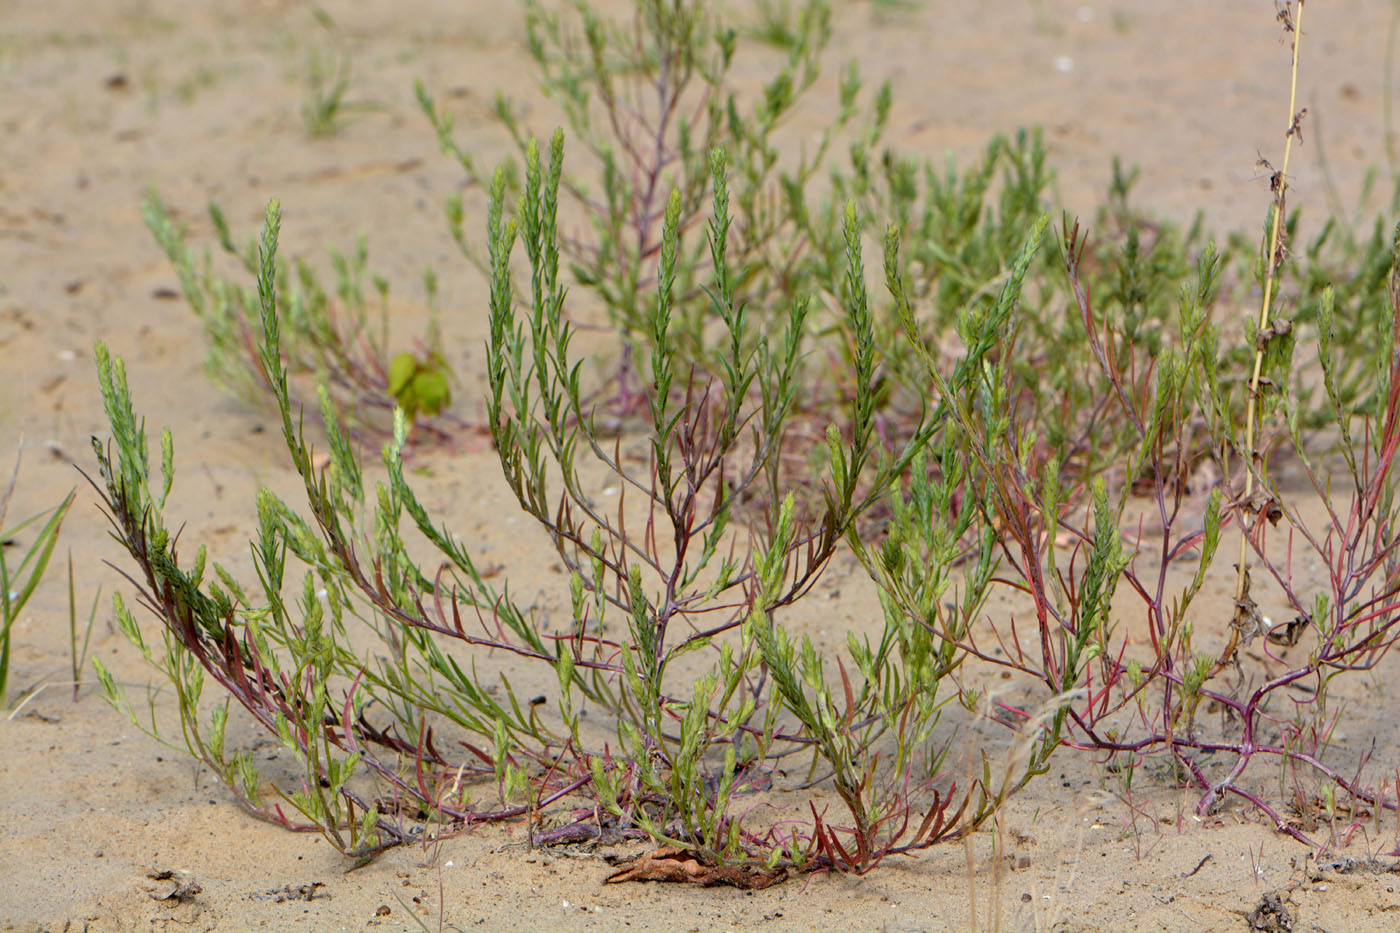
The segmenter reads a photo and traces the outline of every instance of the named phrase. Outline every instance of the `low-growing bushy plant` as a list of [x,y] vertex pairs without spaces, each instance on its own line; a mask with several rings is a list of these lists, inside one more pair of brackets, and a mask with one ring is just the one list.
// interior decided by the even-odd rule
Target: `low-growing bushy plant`
[[[894,522],[884,547],[860,551],[891,602],[945,651],[1024,675],[1040,685],[1040,696],[1066,700],[1047,730],[1028,709],[999,700],[1000,719],[1071,747],[1109,756],[1121,770],[1163,756],[1183,784],[1201,790],[1197,816],[1206,817],[1230,793],[1258,808],[1278,830],[1308,842],[1306,813],[1342,794],[1370,812],[1397,806],[1389,779],[1329,761],[1325,752],[1338,719],[1328,694],[1337,679],[1374,669],[1400,638],[1400,567],[1395,548],[1394,460],[1400,439],[1400,227],[1389,250],[1385,328],[1372,336],[1382,366],[1355,367],[1330,287],[1321,287],[1315,309],[1316,373],[1305,373],[1294,357],[1297,334],[1279,291],[1287,248],[1286,206],[1288,155],[1303,116],[1291,102],[1285,153],[1260,253],[1261,309],[1246,329],[1245,377],[1214,305],[1222,263],[1211,248],[1201,255],[1193,281],[1181,290],[1175,319],[1151,358],[1124,356],[1115,349],[1135,324],[1126,308],[1101,307],[1076,286],[1078,309],[1105,396],[1136,442],[1108,453],[1087,499],[1056,458],[1036,460],[1046,426],[1014,404],[1016,349],[1030,318],[963,317],[958,331],[967,345],[992,347],[975,382],[945,380],[931,355],[925,363],[937,397],[951,413],[939,450],[946,489],[931,498],[919,485],[894,489],[894,515],[933,514],[936,521]],[[958,607],[940,606],[931,596],[945,585],[940,570],[926,571],[919,555],[940,552],[983,554],[970,579],[1012,589],[1025,609],[975,626]],[[1203,616],[1197,599],[1231,525],[1240,533],[1232,611]],[[886,250],[887,281],[908,330],[920,334],[894,237]],[[1309,483],[1307,492],[1285,487],[1270,474],[1271,437],[1283,437]],[[1088,256],[1076,224],[1065,228],[1059,253],[1068,281],[1077,284]],[[1273,762],[1286,792],[1281,802],[1245,779],[1259,759]],[[1271,625],[1260,606],[1282,606],[1290,618]],[[1320,407],[1299,387],[1305,376],[1320,384]],[[1284,21],[1296,44],[1301,4]],[[988,529],[999,558],[987,567]],[[1320,423],[1329,431],[1318,444],[1310,438]]]
[[[164,622],[164,656],[156,661],[177,690],[186,743],[254,810],[284,823],[319,827],[347,854],[363,857],[426,832],[432,837],[487,819],[530,817],[540,843],[642,835],[691,850],[735,883],[767,884],[785,869],[867,871],[889,854],[915,851],[978,826],[1043,763],[1043,749],[961,789],[941,773],[939,680],[957,663],[896,611],[874,642],[850,639],[847,658],[824,657],[784,625],[786,611],[806,594],[878,491],[906,472],[942,416],[935,414],[894,457],[879,452],[874,423],[876,360],[856,209],[846,212],[847,328],[855,348],[855,399],[844,424],[830,426],[820,499],[801,510],[780,469],[811,304],[794,301],[777,341],[753,340],[754,323],[727,255],[731,219],[725,158],[711,154],[710,311],[723,324],[723,372],[712,378],[685,363],[670,336],[683,251],[680,193],[667,202],[658,281],[646,309],[653,381],[644,392],[647,428],[635,459],[599,430],[566,314],[556,217],[564,137],[555,135],[548,162],[527,146],[521,198],[507,217],[505,172],[494,175],[487,229],[491,276],[487,418],[506,480],[523,510],[545,529],[569,575],[569,623],[556,630],[485,577],[459,538],[429,515],[403,474],[404,413],[385,452],[386,479],[367,497],[363,469],[326,393],[321,394],[331,462],[319,470],[301,428],[283,361],[276,252],[280,213],[272,206],[259,248],[260,352],[294,465],[305,481],[310,520],[264,490],[259,493],[258,596],[200,554],[184,563],[164,520],[164,498],[173,480],[172,440],[165,434],[160,495],[153,493],[143,432],[132,409],[121,363],[99,346],[99,368],[114,428],[115,454],[97,446],[105,499],[118,536],[140,569],[143,602]],[[198,703],[208,673],[303,765],[302,785],[282,792],[299,816],[264,798],[250,759],[225,747],[227,703],[206,721]],[[814,800],[802,812],[760,825],[738,801],[763,789],[784,790],[775,761],[794,754],[811,755],[810,769],[845,808],[839,819]],[[485,650],[501,651],[556,683],[554,717],[521,698],[505,675],[493,688],[469,661]],[[1015,303],[1043,221],[1001,293],[1002,312]],[[349,619],[363,619],[382,645],[372,657],[355,650]],[[404,521],[439,554],[437,567],[411,558]],[[299,602],[287,596],[288,550],[308,569]],[[529,262],[528,281],[516,287],[510,253],[519,240]],[[153,658],[132,615],[118,605],[122,630]],[[760,511],[735,528],[735,509],[756,496]],[[103,674],[113,700],[137,718],[109,675]],[[954,378],[974,379],[982,360],[973,356]],[[494,804],[472,799],[483,782],[493,788]],[[604,481],[616,484],[610,508],[602,506]]]

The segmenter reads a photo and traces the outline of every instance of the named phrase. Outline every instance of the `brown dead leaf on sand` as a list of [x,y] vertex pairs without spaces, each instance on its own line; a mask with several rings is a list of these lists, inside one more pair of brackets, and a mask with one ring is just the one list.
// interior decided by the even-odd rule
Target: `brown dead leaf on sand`
[[629,881],[649,881],[691,883],[706,886],[727,885],[746,890],[754,890],[766,888],[785,879],[788,873],[784,867],[768,870],[755,868],[715,865],[698,852],[677,847],[663,847],[644,853],[625,864],[606,878],[604,883],[617,883]]
[[146,887],[147,894],[155,901],[185,902],[202,893],[202,887],[187,870],[155,869],[147,872],[147,878],[153,883]]

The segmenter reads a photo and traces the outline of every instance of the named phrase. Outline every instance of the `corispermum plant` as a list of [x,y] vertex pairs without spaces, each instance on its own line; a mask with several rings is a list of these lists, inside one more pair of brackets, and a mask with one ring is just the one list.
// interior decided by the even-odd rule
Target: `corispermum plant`
[[[1199,794],[1194,815],[1205,820],[1232,798],[1244,801],[1279,831],[1313,846],[1341,844],[1369,817],[1398,806],[1393,775],[1373,768],[1370,751],[1340,762],[1330,751],[1338,720],[1335,691],[1339,680],[1374,670],[1400,639],[1400,565],[1396,552],[1395,456],[1400,443],[1400,227],[1391,243],[1385,329],[1373,337],[1380,364],[1358,373],[1329,289],[1322,287],[1316,306],[1315,369],[1305,369],[1278,275],[1287,251],[1287,157],[1276,177],[1259,269],[1262,298],[1257,316],[1244,329],[1247,353],[1232,351],[1230,326],[1215,307],[1222,262],[1212,247],[1203,251],[1155,356],[1121,353],[1134,321],[1119,308],[1101,306],[1080,282],[1087,255],[1085,231],[1066,222],[1058,251],[1105,395],[1103,401],[1134,441],[1107,455],[1087,497],[1066,473],[1063,459],[1037,460],[1046,426],[1016,404],[1016,352],[1031,317],[960,318],[963,341],[992,347],[974,381],[947,380],[932,355],[923,355],[936,398],[950,412],[939,471],[957,491],[931,496],[918,486],[894,490],[894,514],[932,514],[936,521],[895,522],[883,551],[861,550],[888,599],[946,651],[1034,683],[1028,707],[963,688],[965,703],[995,702],[999,720],[1050,742],[1093,753],[1127,777],[1151,761]],[[982,555],[968,579],[1011,595],[1011,613],[974,620],[929,598],[946,583],[916,560],[891,556],[943,551]],[[1230,608],[1209,612],[1199,598],[1228,530],[1237,535]],[[894,237],[886,250],[887,283],[906,328],[919,346],[924,340]],[[1270,436],[1283,438],[1306,485],[1284,485],[1270,470]],[[1296,76],[1301,2],[1283,10]],[[1313,836],[1323,811],[1352,814],[1329,840]],[[1291,98],[1285,145],[1299,138],[1302,113]],[[1047,697],[1063,703],[1047,728],[1037,709]]]
[[[650,350],[645,432],[632,439],[602,433],[567,318],[556,213],[563,168],[563,136],[555,135],[547,161],[528,145],[520,198],[510,214],[504,171],[494,175],[487,224],[491,279],[486,410],[505,480],[523,510],[545,530],[568,574],[568,622],[559,629],[487,578],[459,537],[429,514],[404,474],[405,414],[384,452],[384,477],[369,495],[364,469],[327,393],[321,392],[330,463],[318,469],[282,361],[277,262],[278,206],[270,207],[258,252],[261,359],[308,502],[307,518],[265,489],[258,494],[257,584],[250,587],[203,555],[183,561],[163,514],[173,475],[173,440],[164,435],[159,494],[148,471],[145,435],[131,405],[121,362],[99,346],[99,368],[116,450],[97,445],[103,492],[116,534],[135,564],[142,601],[163,623],[164,653],[156,656],[126,606],[117,607],[122,628],[172,682],[178,695],[185,742],[253,811],[294,828],[315,827],[357,859],[412,839],[441,837],[485,820],[526,819],[538,844],[644,836],[699,859],[709,880],[761,887],[791,870],[868,871],[890,854],[915,852],[979,826],[1043,761],[1039,754],[1010,762],[1015,775],[985,774],[960,787],[942,772],[946,738],[934,734],[944,704],[937,683],[956,663],[894,611],[877,639],[849,641],[847,657],[824,657],[785,623],[874,498],[917,462],[933,428],[924,425],[895,457],[878,453],[873,416],[877,363],[855,206],[846,212],[846,327],[855,352],[854,405],[826,437],[826,471],[819,498],[802,509],[779,469],[811,304],[793,301],[777,341],[760,340],[727,255],[731,220],[725,156],[710,154],[712,213],[708,236],[711,312],[723,330],[713,354],[725,363],[714,376],[685,362],[671,337],[683,243],[680,193],[667,201],[657,284],[645,308]],[[208,676],[300,763],[301,780],[270,799],[248,755],[227,746],[228,700],[207,715],[199,700]],[[792,755],[809,756],[814,790],[774,765]],[[556,685],[540,702],[526,700],[513,685],[530,676]],[[508,660],[498,682],[477,672],[488,651]],[[510,254],[522,245],[530,275],[517,287]],[[1013,303],[1027,264],[1021,262],[1003,301]],[[135,715],[112,678],[103,673],[113,700]],[[736,508],[749,499],[761,504],[740,523]],[[367,634],[379,640],[375,652],[353,647]],[[426,563],[412,557],[424,544],[437,556]],[[300,588],[289,581],[296,564],[306,573]]]

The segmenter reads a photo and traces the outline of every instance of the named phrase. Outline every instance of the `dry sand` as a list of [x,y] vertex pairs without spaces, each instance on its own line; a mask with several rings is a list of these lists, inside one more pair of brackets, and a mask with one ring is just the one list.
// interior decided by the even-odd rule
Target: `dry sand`
[[[439,204],[461,181],[411,99],[415,75],[459,113],[459,140],[490,163],[507,144],[484,114],[498,87],[532,103],[535,126],[552,126],[528,78],[518,12],[508,0],[327,0],[356,65],[351,97],[379,106],[328,139],[309,139],[299,115],[307,50],[328,45],[305,4],[264,0],[182,3],[165,0],[6,0],[0,21],[0,453],[25,450],[14,517],[56,502],[94,464],[87,438],[107,432],[91,361],[98,337],[126,358],[138,407],[175,434],[179,472],[169,515],[218,559],[243,570],[258,483],[293,494],[297,487],[267,416],[225,397],[204,378],[200,327],[181,302],[158,297],[176,278],[142,226],[137,205],[150,184],[207,239],[202,203],[217,198],[240,231],[253,230],[269,197],[283,199],[286,252],[316,257],[368,230],[373,267],[392,280],[405,308],[421,303],[420,272],[430,262],[441,274],[449,355],[459,372],[472,373],[484,332],[484,286],[446,234]],[[1012,804],[996,830],[860,878],[822,876],[760,892],[600,884],[608,868],[594,855],[526,850],[519,827],[491,827],[433,850],[395,850],[355,873],[321,838],[284,832],[246,817],[207,773],[131,728],[87,682],[72,701],[62,571],[55,571],[16,630],[11,688],[45,685],[15,716],[0,719],[0,930],[182,930],[427,928],[733,930],[1159,930],[1241,929],[1265,893],[1286,886],[1295,930],[1400,929],[1399,877],[1359,860],[1304,877],[1309,852],[1234,803],[1207,824],[1189,817],[1194,799],[1140,783],[1131,809],[1114,797],[1091,763],[1064,757]],[[829,70],[815,97],[832,94],[837,64],[855,57],[869,76],[895,79],[894,142],[908,150],[969,157],[995,132],[1044,125],[1064,207],[1091,215],[1114,154],[1142,167],[1139,203],[1183,220],[1201,208],[1214,231],[1258,230],[1269,194],[1258,157],[1278,158],[1288,59],[1269,2],[926,2],[910,12],[882,12],[869,2],[840,2]],[[1384,164],[1382,93],[1390,3],[1358,0],[1310,6],[1300,96],[1312,117],[1293,190],[1315,217],[1329,209],[1317,142],[1324,142],[1342,204],[1353,205],[1366,167]],[[560,588],[544,536],[491,516],[511,514],[492,454],[469,452],[435,465],[439,505],[527,586]],[[61,543],[74,554],[80,606],[104,587],[92,651],[140,696],[152,673],[109,623],[108,594],[130,588],[103,560],[120,561],[90,491],[83,487]],[[1399,765],[1386,675],[1352,689],[1352,744],[1375,738],[1377,760]],[[186,870],[202,891],[182,901],[153,899],[151,871]],[[852,586],[828,616],[858,624],[878,610]],[[1391,834],[1359,833],[1339,856],[1362,860],[1394,846]],[[818,109],[789,129],[794,143],[810,130]],[[168,722],[168,694],[155,699]]]

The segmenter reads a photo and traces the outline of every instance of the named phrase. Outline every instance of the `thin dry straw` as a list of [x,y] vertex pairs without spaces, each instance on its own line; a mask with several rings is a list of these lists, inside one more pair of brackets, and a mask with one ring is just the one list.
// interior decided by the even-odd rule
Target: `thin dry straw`
[[[1258,454],[1255,450],[1257,407],[1265,344],[1264,335],[1268,327],[1277,269],[1281,259],[1279,249],[1284,213],[1291,148],[1295,136],[1299,137],[1299,122],[1302,115],[1296,108],[1298,67],[1302,17],[1305,0],[1296,0],[1296,13],[1286,6],[1279,14],[1286,31],[1292,33],[1292,55],[1288,125],[1281,169],[1271,177],[1271,187],[1275,195],[1263,292],[1260,309],[1253,366],[1247,402],[1245,447],[1248,459],[1243,500],[1247,509],[1252,507]],[[1251,625],[1250,611],[1246,606],[1249,589],[1247,558],[1248,541],[1251,530],[1241,521],[1240,547],[1237,568],[1236,608],[1229,642],[1216,665],[1217,671],[1233,661],[1243,631]]]

